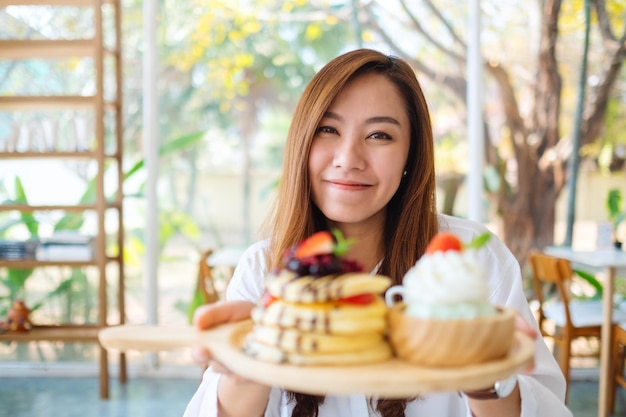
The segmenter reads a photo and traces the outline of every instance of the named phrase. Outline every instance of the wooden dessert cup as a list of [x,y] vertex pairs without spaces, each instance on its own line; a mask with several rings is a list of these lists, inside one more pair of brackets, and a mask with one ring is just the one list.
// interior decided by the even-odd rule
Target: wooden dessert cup
[[497,306],[497,315],[482,318],[446,320],[438,319],[422,319],[409,316],[403,313],[406,306],[403,302],[392,306],[389,312],[389,338],[395,353],[399,358],[412,364],[424,366],[454,367],[480,363],[504,358],[514,342],[515,324],[515,311],[509,308]]

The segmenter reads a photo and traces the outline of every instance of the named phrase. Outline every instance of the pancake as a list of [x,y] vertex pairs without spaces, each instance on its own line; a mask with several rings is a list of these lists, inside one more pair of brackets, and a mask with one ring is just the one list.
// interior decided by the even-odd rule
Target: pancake
[[283,329],[275,327],[263,326],[256,326],[254,334],[254,340],[265,345],[273,346],[286,352],[308,354],[345,353],[361,350],[366,350],[383,342],[384,338],[384,334],[371,332],[349,335],[332,335],[320,333],[304,332],[294,329]]
[[313,303],[340,299],[367,293],[379,294],[384,292],[391,285],[391,279],[385,276],[362,273],[353,273],[330,275],[321,277],[307,276],[299,276],[292,271],[284,270],[267,280],[266,287],[268,293],[277,298],[294,303]]
[[253,329],[246,339],[244,350],[247,354],[263,361],[301,365],[343,365],[369,363],[386,360],[392,356],[392,351],[386,336],[387,307],[381,294],[391,285],[391,279],[385,276],[365,274],[358,263],[338,257],[337,247],[345,249],[347,242],[340,236],[336,242],[329,232],[318,232],[285,254],[280,270],[269,274],[265,281],[265,292],[252,312]]
[[301,366],[336,366],[355,365],[380,362],[390,359],[393,355],[390,346],[386,341],[382,341],[366,349],[362,349],[341,353],[327,353],[323,354],[317,353],[312,354],[293,352],[288,352],[276,347],[263,344],[253,339],[248,341],[244,347],[244,352],[252,357],[262,361],[276,363],[288,363]]
[[304,332],[318,332],[324,334],[340,334],[385,333],[387,306],[379,295],[371,303],[364,305],[357,305],[338,302],[314,303],[307,304],[286,302],[280,299],[273,302],[266,307],[256,307],[252,312],[252,317],[255,323],[264,326],[272,326],[281,328],[294,329]]

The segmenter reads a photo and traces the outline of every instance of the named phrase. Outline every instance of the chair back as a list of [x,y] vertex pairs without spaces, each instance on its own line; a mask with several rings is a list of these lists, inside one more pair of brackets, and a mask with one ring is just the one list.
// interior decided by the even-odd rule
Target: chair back
[[565,259],[551,256],[538,252],[534,251],[529,254],[529,263],[531,267],[533,283],[536,298],[539,303],[539,312],[538,324],[543,333],[543,322],[546,318],[544,312],[544,304],[546,301],[546,288],[552,290],[556,287],[556,294],[563,307],[566,325],[569,331],[573,325],[569,305],[571,298],[570,288],[573,272],[569,261]]
[[206,250],[201,254],[198,265],[197,287],[201,292],[205,304],[209,304],[218,301],[219,296],[214,284],[214,278],[212,269],[208,263],[208,259],[212,254],[214,250]]

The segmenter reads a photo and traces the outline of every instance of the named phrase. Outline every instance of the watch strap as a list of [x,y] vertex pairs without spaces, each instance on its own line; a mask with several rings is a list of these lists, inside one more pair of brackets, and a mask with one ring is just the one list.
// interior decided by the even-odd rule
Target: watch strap
[[481,400],[499,399],[500,398],[496,390],[495,386],[483,390],[471,391],[464,391],[463,394],[467,397],[472,399]]
[[469,398],[480,400],[485,400],[498,399],[508,397],[512,393],[515,388],[517,384],[517,377],[518,376],[514,375],[506,379],[498,381],[491,387],[485,389],[473,391],[468,391],[463,393]]

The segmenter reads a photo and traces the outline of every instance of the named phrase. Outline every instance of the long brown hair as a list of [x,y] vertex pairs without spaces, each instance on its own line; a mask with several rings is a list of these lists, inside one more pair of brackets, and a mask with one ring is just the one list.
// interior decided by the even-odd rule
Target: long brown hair
[[[326,228],[326,219],[312,201],[308,162],[310,148],[320,121],[332,102],[347,83],[362,74],[373,73],[382,75],[394,83],[403,98],[410,124],[411,141],[406,166],[406,175],[387,206],[386,223],[384,227],[384,257],[378,272],[390,276],[395,284],[400,284],[405,273],[419,258],[438,229],[435,196],[434,146],[428,106],[414,71],[409,64],[398,58],[368,49],[359,49],[344,54],[332,60],[315,75],[304,91],[295,110],[286,141],[282,173],[274,206],[265,225],[270,238],[269,267],[276,267],[285,251],[316,231]],[[316,416],[323,398],[290,393],[291,399],[297,402],[294,416]],[[403,415],[406,403],[402,401],[380,400],[377,407],[384,417]]]

